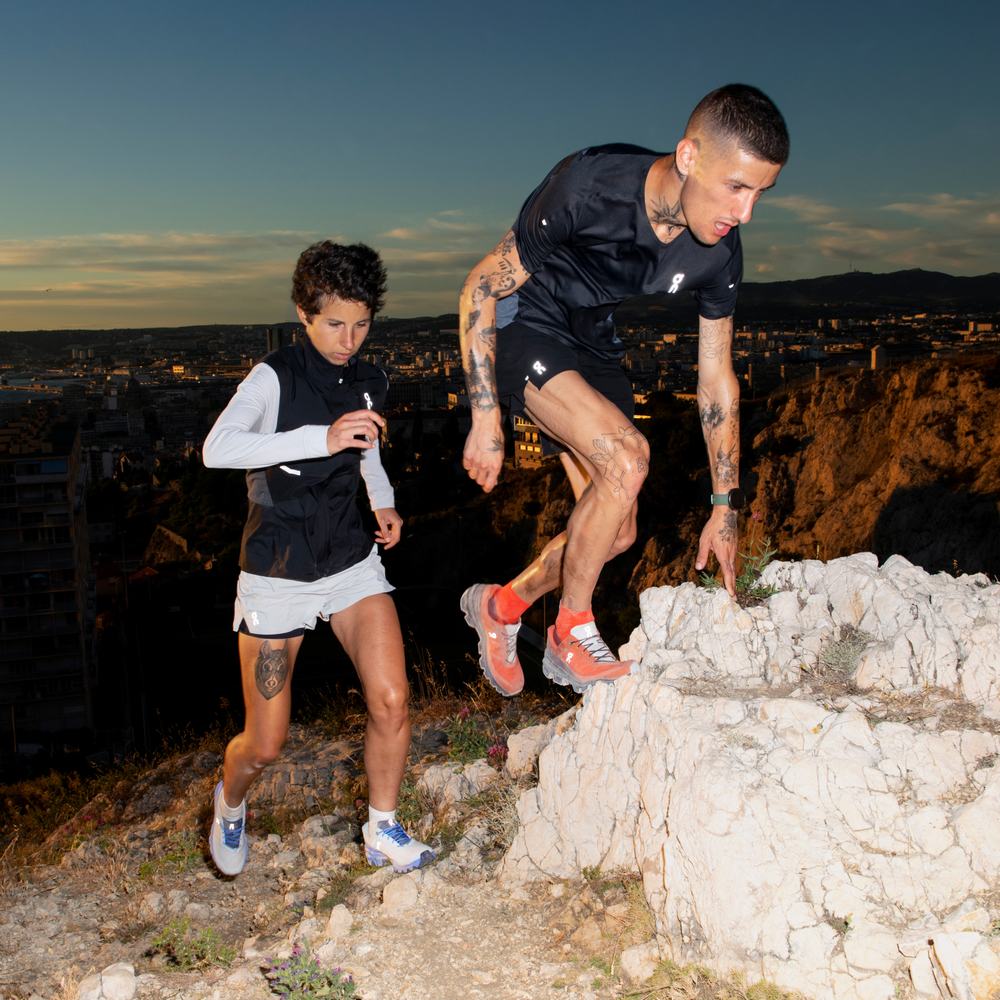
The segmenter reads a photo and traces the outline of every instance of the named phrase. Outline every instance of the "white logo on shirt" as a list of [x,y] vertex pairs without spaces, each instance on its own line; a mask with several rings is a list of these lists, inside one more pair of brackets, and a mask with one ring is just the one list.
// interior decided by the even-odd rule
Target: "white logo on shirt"
[[729,289],[731,289],[735,287],[735,281],[734,283],[730,283],[728,286]]
[[536,361],[532,366],[533,370],[539,375],[541,375],[545,373],[547,369],[540,361]]
[[541,220],[541,225],[543,226],[547,226],[547,219],[543,218]]
[[684,279],[685,275],[684,273],[677,273],[673,275],[671,287],[668,290],[668,294],[676,293],[679,289],[681,283]]

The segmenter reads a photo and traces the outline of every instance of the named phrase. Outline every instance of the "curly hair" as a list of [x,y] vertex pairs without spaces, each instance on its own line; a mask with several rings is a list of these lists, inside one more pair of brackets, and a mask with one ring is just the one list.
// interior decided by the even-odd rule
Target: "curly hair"
[[686,135],[701,128],[717,136],[735,140],[741,149],[759,159],[776,164],[784,164],[788,160],[790,145],[786,123],[781,113],[771,99],[756,87],[743,84],[730,84],[712,91],[701,100],[692,113],[686,129]]
[[374,316],[383,305],[387,282],[386,271],[379,255],[374,249],[362,243],[343,245],[327,240],[313,244],[299,256],[292,280],[291,300],[311,318],[322,310],[325,297],[336,296],[347,301],[361,302],[368,306]]

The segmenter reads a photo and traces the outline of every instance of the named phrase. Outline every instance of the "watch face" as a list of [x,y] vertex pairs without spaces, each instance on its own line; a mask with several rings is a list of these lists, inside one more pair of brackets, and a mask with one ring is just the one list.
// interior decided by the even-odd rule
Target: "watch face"
[[740,510],[744,508],[746,504],[746,497],[743,491],[739,488],[735,488],[730,490],[728,495],[729,499],[729,507],[733,510]]

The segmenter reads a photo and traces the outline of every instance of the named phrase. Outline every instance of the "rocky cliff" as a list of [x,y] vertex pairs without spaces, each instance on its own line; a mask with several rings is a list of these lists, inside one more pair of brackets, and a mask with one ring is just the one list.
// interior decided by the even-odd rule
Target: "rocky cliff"
[[622,654],[640,661],[632,676],[589,689],[572,723],[541,752],[538,785],[519,799],[520,828],[501,871],[512,882],[567,876],[586,867],[639,869],[656,922],[661,952],[678,962],[695,961],[769,980],[809,996],[854,1000],[888,1000],[901,995],[988,1000],[1000,986],[1000,851],[996,835],[1000,809],[1000,587],[984,576],[930,575],[896,555],[882,564],[870,552],[829,562],[773,563],[763,578],[778,591],[762,605],[743,609],[724,593],[688,585],[650,589],[641,596],[642,622]]

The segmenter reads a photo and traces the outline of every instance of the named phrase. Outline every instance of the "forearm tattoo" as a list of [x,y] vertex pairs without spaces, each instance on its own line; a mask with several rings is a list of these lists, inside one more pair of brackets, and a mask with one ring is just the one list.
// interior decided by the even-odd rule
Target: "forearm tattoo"
[[485,411],[496,409],[498,402],[496,384],[494,353],[477,358],[475,351],[470,350],[468,362],[467,383],[470,405],[474,408]]
[[264,640],[261,644],[255,666],[255,681],[258,692],[267,700],[272,699],[283,690],[289,673],[289,661],[286,647],[273,648],[268,640]]
[[717,402],[713,402],[701,408],[700,417],[703,429],[707,432],[715,429],[723,423],[725,416],[722,408]]
[[600,473],[603,479],[611,485],[613,493],[625,503],[630,504],[636,499],[637,491],[630,491],[626,478],[632,465],[639,472],[644,474],[649,468],[640,448],[633,450],[642,444],[644,438],[635,427],[620,427],[617,433],[603,435],[593,439],[594,451],[589,455],[589,459]]
[[715,455],[714,470],[719,488],[729,488],[738,484],[738,441],[734,441],[728,448],[721,446],[716,450]]

